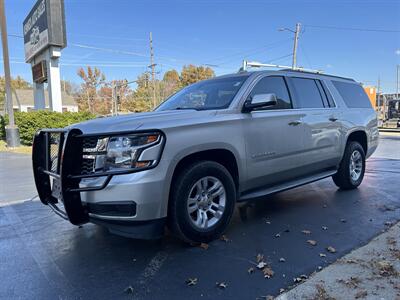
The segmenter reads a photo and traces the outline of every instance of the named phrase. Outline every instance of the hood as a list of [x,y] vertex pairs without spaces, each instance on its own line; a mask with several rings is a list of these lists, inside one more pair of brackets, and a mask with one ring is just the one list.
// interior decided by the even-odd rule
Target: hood
[[209,117],[216,114],[215,110],[202,111],[188,110],[175,110],[171,111],[160,111],[140,113],[135,113],[111,117],[102,117],[76,124],[70,126],[69,128],[79,128],[83,133],[88,134],[105,133],[135,130],[156,129],[161,129],[176,126],[180,126],[191,123],[190,124],[209,121]]

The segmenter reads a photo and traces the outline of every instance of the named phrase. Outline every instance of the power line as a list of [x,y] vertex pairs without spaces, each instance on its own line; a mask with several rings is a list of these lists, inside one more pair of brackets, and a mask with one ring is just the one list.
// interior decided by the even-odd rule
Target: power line
[[400,33],[400,30],[388,29],[381,29],[365,28],[345,27],[330,26],[320,25],[304,25],[305,27],[316,28],[324,29],[337,30],[357,31],[371,32],[375,32],[394,33]]

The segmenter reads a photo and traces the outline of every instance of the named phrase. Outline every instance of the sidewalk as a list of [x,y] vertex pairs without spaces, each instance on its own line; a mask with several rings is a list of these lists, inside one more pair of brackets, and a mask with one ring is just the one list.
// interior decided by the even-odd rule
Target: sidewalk
[[364,246],[351,252],[320,272],[314,273],[308,280],[289,291],[277,297],[278,300],[315,299],[319,300],[348,299],[400,299],[400,222],[399,222]]

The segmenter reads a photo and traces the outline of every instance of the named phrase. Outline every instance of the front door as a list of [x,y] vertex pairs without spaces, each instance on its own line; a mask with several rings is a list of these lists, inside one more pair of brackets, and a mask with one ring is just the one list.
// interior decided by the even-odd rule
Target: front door
[[285,78],[280,76],[265,76],[259,80],[251,91],[248,97],[253,97],[258,94],[275,94],[277,99],[277,105],[263,109],[253,111],[244,115],[244,136],[246,147],[247,170],[248,172],[246,189],[250,189],[265,186],[270,186],[280,182],[288,180],[297,176],[303,164],[301,157],[304,146],[304,128],[302,122],[303,114],[298,110],[294,110],[293,106]]

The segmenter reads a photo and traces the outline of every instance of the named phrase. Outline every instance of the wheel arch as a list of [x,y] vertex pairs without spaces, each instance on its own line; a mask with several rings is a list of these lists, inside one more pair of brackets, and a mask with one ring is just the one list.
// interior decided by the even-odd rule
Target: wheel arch
[[368,147],[368,137],[366,131],[363,129],[355,129],[347,135],[346,144],[346,145],[351,141],[356,141],[360,143],[363,148],[365,155],[367,155]]

